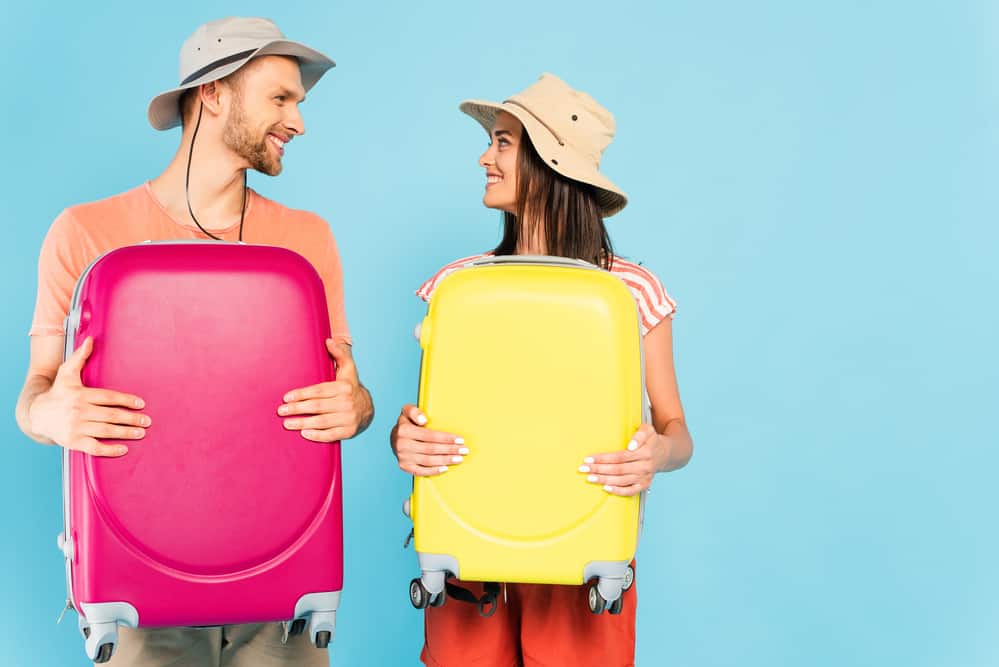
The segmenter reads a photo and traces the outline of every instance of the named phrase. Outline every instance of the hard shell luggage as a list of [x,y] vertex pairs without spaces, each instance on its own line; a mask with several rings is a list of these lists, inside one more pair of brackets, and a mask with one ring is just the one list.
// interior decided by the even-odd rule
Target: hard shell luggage
[[[462,435],[470,452],[462,463],[435,477],[416,477],[409,506],[422,576],[410,583],[411,602],[418,608],[444,603],[448,576],[470,581],[560,584],[581,584],[596,579],[589,592],[591,612],[620,612],[620,593],[634,577],[629,565],[637,546],[644,497],[617,497],[590,483],[578,469],[585,456],[624,448],[643,421],[646,409],[640,326],[635,300],[622,280],[585,262],[554,257],[511,256],[482,258],[440,280],[417,334],[423,351],[418,404],[428,418],[427,428]],[[479,599],[481,611],[495,601],[495,586],[492,600]]]
[[130,451],[121,458],[102,458],[64,449],[64,531],[59,540],[66,563],[69,602],[77,611],[89,659],[104,663],[114,654],[118,627],[209,626],[250,622],[287,622],[290,632],[303,633],[307,622],[313,643],[324,648],[332,637],[342,584],[342,512],[339,444],[313,443],[284,428],[277,410],[287,390],[332,380],[335,372],[324,343],[331,333],[323,285],[314,268],[302,256],[283,248],[214,242],[164,242],[122,247],[97,258],[78,280],[67,322],[66,355],[91,336],[95,347],[82,372],[83,385],[133,393],[143,398],[152,423],[143,440],[127,442]]

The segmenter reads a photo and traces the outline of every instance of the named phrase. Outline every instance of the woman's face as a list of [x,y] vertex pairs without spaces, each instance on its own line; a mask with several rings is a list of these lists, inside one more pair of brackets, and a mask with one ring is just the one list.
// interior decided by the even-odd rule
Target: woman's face
[[479,165],[485,169],[487,181],[483,202],[486,207],[517,214],[517,173],[518,155],[523,127],[515,117],[505,112],[499,112],[490,137],[491,141],[487,150],[480,156]]

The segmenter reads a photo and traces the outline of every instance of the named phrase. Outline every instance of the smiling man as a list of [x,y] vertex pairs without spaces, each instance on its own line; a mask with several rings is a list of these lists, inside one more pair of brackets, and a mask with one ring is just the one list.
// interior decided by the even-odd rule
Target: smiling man
[[[64,325],[75,283],[91,261],[112,249],[149,240],[215,239],[287,247],[308,259],[324,281],[333,334],[326,346],[338,369],[336,381],[307,387],[289,387],[286,396],[274,399],[286,427],[315,442],[329,442],[351,438],[369,425],[373,412],[370,395],[361,383],[351,355],[351,340],[345,315],[341,264],[333,236],[325,221],[313,213],[287,208],[246,188],[246,169],[278,175],[289,143],[306,132],[300,107],[308,91],[335,63],[317,51],[286,39],[273,22],[258,18],[227,18],[200,26],[180,49],[180,86],[155,97],[148,108],[149,121],[158,131],[183,126],[178,152],[158,177],[120,195],[66,209],[53,222],[40,253],[38,294],[32,327],[29,371],[16,410],[19,427],[34,440],[102,456],[127,456],[128,446],[103,444],[100,439],[140,441],[151,424],[140,395],[82,386],[80,372],[93,346],[88,340],[63,363]],[[328,652],[313,648],[307,633],[283,640],[280,624],[265,624],[203,629],[172,628],[122,631],[122,642],[110,665],[328,665]]]

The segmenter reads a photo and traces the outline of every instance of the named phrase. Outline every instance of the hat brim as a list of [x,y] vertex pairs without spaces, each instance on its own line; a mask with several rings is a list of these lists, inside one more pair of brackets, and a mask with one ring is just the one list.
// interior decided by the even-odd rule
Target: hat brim
[[580,155],[569,147],[564,145],[533,115],[522,107],[512,104],[478,100],[466,100],[459,105],[459,109],[479,122],[488,134],[494,127],[497,114],[501,111],[509,113],[518,119],[523,125],[540,157],[553,170],[567,178],[593,186],[597,191],[597,201],[604,218],[611,217],[626,206],[628,199],[626,194],[594,167],[592,161]]
[[196,79],[181,86],[157,95],[150,102],[147,115],[151,126],[158,130],[166,130],[181,125],[179,102],[181,96],[185,91],[213,81],[219,80],[233,73],[255,58],[267,55],[279,55],[295,57],[299,62],[303,87],[308,92],[327,71],[335,66],[335,62],[323,54],[300,43],[286,40],[274,40],[260,47],[242,59],[213,70]]

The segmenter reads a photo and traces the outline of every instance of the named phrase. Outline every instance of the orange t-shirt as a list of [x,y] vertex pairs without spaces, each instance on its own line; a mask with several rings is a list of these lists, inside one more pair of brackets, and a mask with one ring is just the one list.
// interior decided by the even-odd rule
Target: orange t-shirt
[[[99,256],[117,248],[150,240],[208,239],[197,227],[176,222],[154,196],[148,182],[127,192],[94,202],[77,205],[63,211],[52,224],[42,246],[39,261],[38,293],[30,335],[65,335],[64,320],[67,315],[76,282],[88,265]],[[315,267],[324,284],[331,324],[332,337],[339,342],[351,343],[344,305],[341,262],[333,235],[327,223],[316,214],[286,207],[248,190],[243,229],[243,240],[248,243],[283,247],[302,255]],[[239,223],[213,234],[224,240],[237,241]]]

